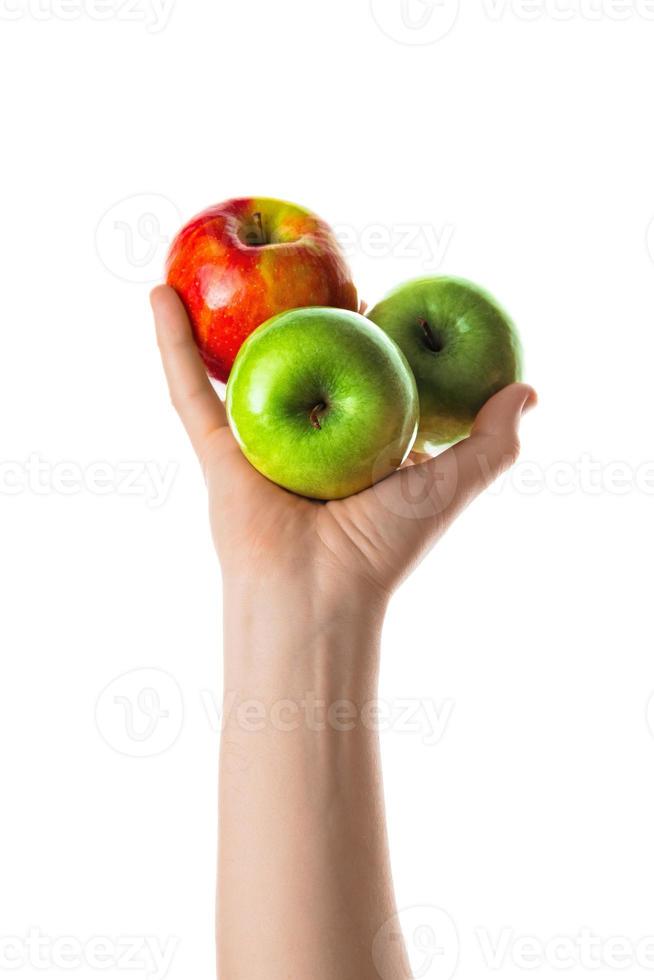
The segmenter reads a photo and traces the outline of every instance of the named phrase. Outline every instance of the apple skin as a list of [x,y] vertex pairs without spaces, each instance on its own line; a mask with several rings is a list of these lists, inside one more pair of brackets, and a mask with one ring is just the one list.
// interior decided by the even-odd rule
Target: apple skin
[[358,313],[326,308],[297,309],[275,316],[253,332],[240,349],[227,385],[226,401],[229,424],[246,458],[265,477],[291,491],[309,498],[329,500],[353,495],[390,474],[403,462],[413,445],[418,423],[418,395],[413,375],[400,349],[384,332]]
[[414,447],[415,452],[432,453],[439,446],[457,441],[469,435],[475,416],[486,401],[500,389],[522,377],[522,357],[520,341],[512,321],[491,296],[478,286],[463,279],[440,276],[431,276],[410,281],[395,288],[366,315],[384,330],[402,349],[416,378],[420,402],[420,419],[418,435]]
[[189,222],[177,235],[171,246],[166,266],[166,282],[178,292],[190,317],[195,339],[209,374],[220,381],[226,381],[237,353],[246,337],[271,316],[293,308],[312,306],[330,306],[358,310],[357,292],[341,248],[328,225],[313,213],[296,205],[269,198],[238,198],[208,208]]

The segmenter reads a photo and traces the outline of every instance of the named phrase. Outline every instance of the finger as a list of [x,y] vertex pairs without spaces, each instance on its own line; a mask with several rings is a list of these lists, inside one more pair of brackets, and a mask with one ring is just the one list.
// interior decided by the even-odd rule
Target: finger
[[518,428],[522,415],[536,403],[536,392],[525,384],[513,384],[500,391],[485,404],[477,416],[470,436],[436,457],[399,471],[377,486],[377,493],[385,507],[405,525],[405,518],[417,522],[422,537],[431,531],[441,532],[466,505],[517,459],[519,448]]
[[196,453],[202,457],[208,438],[218,429],[227,424],[224,406],[212,386],[194,340],[186,311],[178,295],[169,286],[159,286],[151,293],[151,302],[154,313],[158,343],[172,403],[185,427]]
[[536,392],[526,384],[514,384],[506,387],[488,400],[477,415],[470,436],[439,456],[420,465],[427,471],[441,478],[441,500],[452,515],[456,514],[489,485],[504,471],[516,462],[520,452],[519,427],[522,415],[537,403]]
[[537,395],[533,388],[525,384],[516,383],[506,387],[486,402],[476,417],[470,437],[453,448],[457,451],[460,468],[472,475],[476,470],[481,475],[481,490],[518,459],[520,450],[519,427],[522,416],[537,404]]

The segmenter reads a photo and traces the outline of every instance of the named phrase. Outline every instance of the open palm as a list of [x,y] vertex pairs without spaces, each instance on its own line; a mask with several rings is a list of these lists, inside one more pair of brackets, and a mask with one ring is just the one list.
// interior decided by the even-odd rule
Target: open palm
[[195,344],[185,309],[173,289],[160,285],[152,294],[158,342],[173,404],[179,414],[202,465],[209,492],[212,531],[221,564],[237,576],[246,570],[259,576],[318,574],[327,587],[348,589],[348,583],[359,579],[386,597],[467,504],[517,458],[519,417],[536,402],[534,390],[523,384],[512,384],[487,401],[477,417],[471,436],[433,459],[410,459],[409,464],[376,485],[347,499],[323,503],[299,497],[273,484],[255,470],[243,456],[228,426],[224,405],[210,383]]

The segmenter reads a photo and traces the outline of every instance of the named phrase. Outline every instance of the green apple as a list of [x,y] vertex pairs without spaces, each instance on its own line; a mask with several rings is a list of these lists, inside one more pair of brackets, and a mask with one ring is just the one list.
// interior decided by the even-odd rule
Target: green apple
[[415,440],[418,420],[418,396],[414,377],[400,349],[383,331],[358,313],[321,306],[287,311],[269,319],[247,338],[236,357],[227,386],[226,401],[229,424],[247,460],[268,479],[302,496],[324,500],[342,498],[358,492],[388,475],[404,461]]
[[516,330],[510,319],[491,296],[479,287],[463,279],[431,276],[410,281],[396,288],[368,313],[368,317],[385,331],[402,349],[415,375],[420,399],[420,425],[414,449],[420,452],[431,452],[438,446],[456,441],[468,435],[477,412],[492,394],[521,377],[521,348]]

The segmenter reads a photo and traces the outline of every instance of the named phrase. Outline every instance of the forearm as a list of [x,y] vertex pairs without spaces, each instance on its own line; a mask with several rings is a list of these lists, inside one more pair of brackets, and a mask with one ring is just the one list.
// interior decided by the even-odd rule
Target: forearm
[[263,476],[247,461],[230,429],[225,408],[210,383],[182,301],[171,288],[160,287],[152,293],[158,339],[171,396],[201,462],[209,491],[212,530],[225,580],[225,723],[221,752],[218,942],[220,980],[400,980],[411,974],[394,925],[389,928],[388,948],[371,959],[373,937],[394,912],[387,848],[377,737],[363,707],[375,698],[383,601],[447,528],[455,516],[517,456],[519,418],[536,401],[533,390],[522,384],[509,385],[482,406],[468,438],[414,467],[403,468],[360,493],[324,504],[288,493]]
[[[290,976],[326,980],[377,980],[371,953],[375,932],[395,912],[388,859],[377,736],[367,714],[376,696],[380,630],[383,611],[363,595],[352,594],[338,604],[326,600],[307,582],[271,586],[225,585],[225,718],[221,749],[218,908],[219,977],[223,980],[281,980]],[[402,949],[398,947],[397,977],[409,976]]]

